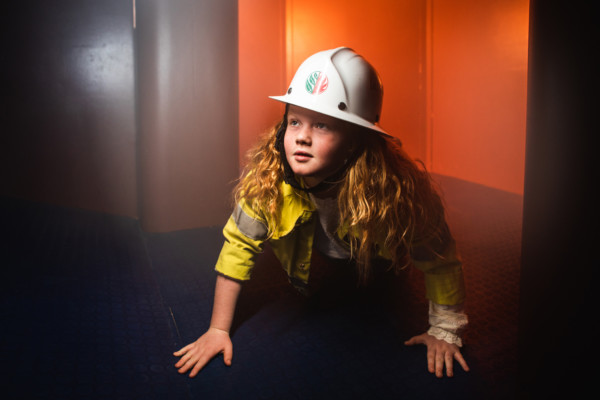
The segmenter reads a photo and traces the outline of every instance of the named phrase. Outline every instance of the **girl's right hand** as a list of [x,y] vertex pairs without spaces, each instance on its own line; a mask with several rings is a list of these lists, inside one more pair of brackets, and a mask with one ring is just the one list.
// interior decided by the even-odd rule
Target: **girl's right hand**
[[174,353],[174,356],[182,358],[174,365],[182,375],[191,369],[190,378],[195,377],[206,364],[219,353],[223,353],[224,357],[224,363],[230,367],[233,354],[232,343],[228,332],[226,331],[214,328],[209,328],[209,330],[197,340]]

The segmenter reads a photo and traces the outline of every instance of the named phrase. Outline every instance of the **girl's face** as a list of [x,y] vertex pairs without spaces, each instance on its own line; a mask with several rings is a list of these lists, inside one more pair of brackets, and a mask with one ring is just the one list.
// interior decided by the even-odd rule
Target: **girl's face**
[[296,106],[290,105],[288,110],[287,127],[284,138],[284,146],[288,163],[295,174],[303,178],[305,183],[311,188],[335,173],[343,166],[346,159],[350,157],[354,147],[355,139],[349,124],[335,118],[316,112]]

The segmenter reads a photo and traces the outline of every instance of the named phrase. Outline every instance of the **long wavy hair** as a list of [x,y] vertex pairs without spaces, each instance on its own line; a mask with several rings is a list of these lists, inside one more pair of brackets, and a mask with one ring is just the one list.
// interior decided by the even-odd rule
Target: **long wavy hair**
[[[338,201],[340,224],[348,228],[351,254],[356,263],[359,280],[364,283],[372,274],[372,258],[378,254],[386,254],[391,260],[391,268],[398,271],[410,265],[410,256],[414,249],[421,251],[431,243],[440,242],[446,231],[444,207],[432,180],[422,163],[413,161],[404,151],[399,141],[364,129],[359,134],[359,143],[357,151],[338,185]],[[265,216],[271,233],[277,228],[277,210],[282,200],[280,186],[283,179],[283,168],[282,157],[276,145],[277,132],[285,125],[285,119],[273,127],[248,154],[246,167],[234,191],[234,199],[236,203],[243,200],[256,212]],[[431,253],[437,250],[429,249]]]

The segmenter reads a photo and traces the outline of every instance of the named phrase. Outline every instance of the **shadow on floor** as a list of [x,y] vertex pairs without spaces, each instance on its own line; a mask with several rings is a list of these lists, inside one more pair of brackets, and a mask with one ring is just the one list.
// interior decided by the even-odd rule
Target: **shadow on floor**
[[[222,242],[220,226],[161,234],[142,233],[136,220],[4,198],[0,204],[2,243],[1,343],[3,392],[11,398],[109,399],[394,399],[511,399],[515,391],[519,264],[522,197],[451,178],[437,177],[445,196],[449,223],[464,260],[470,322],[464,352],[472,370],[469,374],[458,370],[454,379],[437,379],[426,372],[425,350],[421,347],[404,347],[402,341],[426,328],[427,309],[420,272],[409,269],[402,276],[388,279],[372,293],[358,293],[343,301],[316,307],[308,305],[292,291],[270,251],[262,256],[253,281],[245,286],[236,316],[233,365],[227,368],[218,357],[194,380],[176,374],[172,352],[202,334],[209,323],[215,275],[213,269]],[[386,296],[394,291],[393,302]]]

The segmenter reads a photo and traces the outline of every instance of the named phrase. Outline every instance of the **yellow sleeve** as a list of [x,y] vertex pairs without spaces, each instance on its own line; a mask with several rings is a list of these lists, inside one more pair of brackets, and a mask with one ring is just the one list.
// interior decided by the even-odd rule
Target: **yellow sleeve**
[[426,297],[430,300],[441,305],[456,305],[464,302],[465,296],[465,290],[462,263],[458,257],[454,240],[451,240],[442,254],[437,255],[433,258],[428,260],[423,260],[413,259],[413,263],[415,267],[424,272],[426,293]]
[[[228,277],[236,280],[245,281],[250,279],[257,255],[262,252],[265,238],[250,234],[248,237],[248,232],[243,234],[244,226],[252,228],[261,223],[256,220],[250,221],[247,214],[238,206],[224,227],[223,232],[225,240],[215,267],[216,271]],[[237,226],[241,225],[242,229]],[[255,225],[248,225],[250,223]]]

